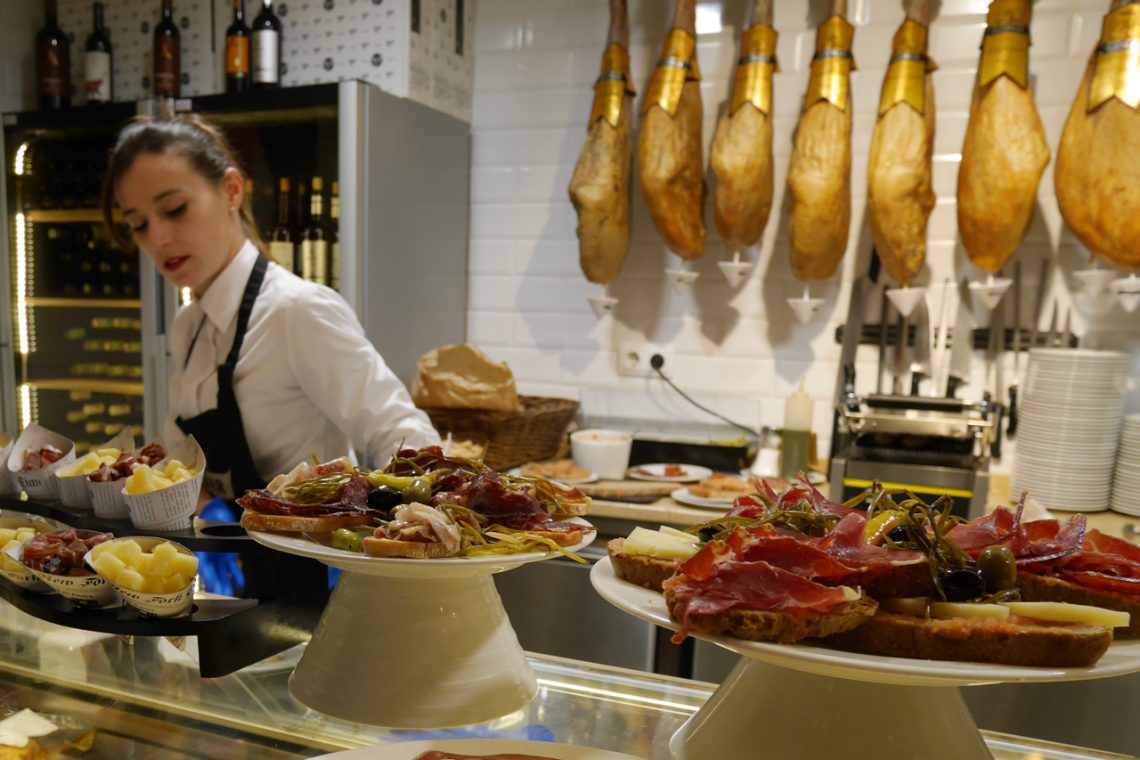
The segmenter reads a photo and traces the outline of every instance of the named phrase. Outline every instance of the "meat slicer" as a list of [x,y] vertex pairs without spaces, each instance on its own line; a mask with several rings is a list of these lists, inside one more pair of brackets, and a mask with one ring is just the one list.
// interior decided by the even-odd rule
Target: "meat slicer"
[[873,394],[861,396],[849,392],[837,407],[836,428],[829,474],[832,498],[838,502],[853,498],[879,480],[886,488],[905,488],[929,503],[944,493],[953,499],[953,513],[970,519],[984,513],[989,486],[989,468],[995,411],[991,400],[973,401],[959,399]]

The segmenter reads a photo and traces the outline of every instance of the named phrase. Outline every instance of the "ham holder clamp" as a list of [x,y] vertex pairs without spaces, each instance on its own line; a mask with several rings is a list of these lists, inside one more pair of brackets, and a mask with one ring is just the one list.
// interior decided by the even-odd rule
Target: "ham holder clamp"
[[128,605],[96,609],[79,607],[58,595],[24,590],[4,578],[0,578],[0,597],[30,615],[52,623],[78,629],[127,636],[197,636],[200,672],[203,678],[221,677],[309,640],[329,596],[327,570],[319,563],[266,549],[250,539],[237,523],[200,523],[196,528],[152,534],[133,527],[128,519],[116,520],[97,517],[89,510],[70,509],[56,503],[0,498],[0,511],[32,514],[57,520],[73,528],[112,532],[117,538],[135,535],[160,535],[197,552],[238,553],[245,578],[244,598],[195,598],[190,615],[170,618],[146,618]]

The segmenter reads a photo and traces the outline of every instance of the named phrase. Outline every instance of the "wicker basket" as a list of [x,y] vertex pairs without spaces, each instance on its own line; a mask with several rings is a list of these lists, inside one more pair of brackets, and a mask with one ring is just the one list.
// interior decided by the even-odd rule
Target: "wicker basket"
[[550,397],[520,396],[521,411],[514,413],[471,409],[423,408],[442,437],[450,433],[454,439],[468,439],[489,444],[483,460],[490,466],[501,471],[528,462],[550,458],[558,453],[563,437],[580,404],[576,401]]

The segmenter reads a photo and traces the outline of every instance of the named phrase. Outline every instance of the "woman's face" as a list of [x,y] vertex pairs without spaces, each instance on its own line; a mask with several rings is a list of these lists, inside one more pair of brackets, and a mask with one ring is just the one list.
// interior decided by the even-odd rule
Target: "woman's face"
[[178,288],[189,287],[197,295],[201,295],[236,254],[244,239],[238,214],[242,198],[243,184],[240,173],[234,168],[227,169],[220,183],[216,185],[194,170],[184,157],[173,151],[157,154],[140,153],[116,185],[116,198],[136,243],[152,260],[163,276]]

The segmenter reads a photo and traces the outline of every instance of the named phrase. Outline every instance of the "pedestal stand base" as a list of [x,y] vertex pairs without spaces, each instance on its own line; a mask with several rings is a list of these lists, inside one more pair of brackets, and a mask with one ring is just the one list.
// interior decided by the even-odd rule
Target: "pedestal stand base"
[[504,610],[491,575],[420,578],[385,577],[346,571],[342,574],[312,638],[290,680],[290,692],[300,702],[317,711],[344,720],[394,728],[442,728],[486,722],[522,708],[537,694],[537,683]]
[[671,755],[679,760],[704,760],[721,757],[770,757],[785,760],[816,760],[820,758],[842,758],[846,760],[878,760],[896,757],[921,757],[927,760],[987,760],[991,757],[957,688],[886,685],[824,676],[797,671],[743,657],[709,701],[680,728],[669,743]]

